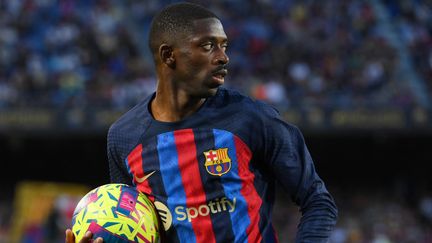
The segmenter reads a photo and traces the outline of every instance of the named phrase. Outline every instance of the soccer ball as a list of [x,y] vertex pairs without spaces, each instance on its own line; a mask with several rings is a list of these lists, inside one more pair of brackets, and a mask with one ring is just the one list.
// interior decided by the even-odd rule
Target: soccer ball
[[126,242],[159,242],[159,222],[155,208],[150,200],[142,193],[136,190],[136,188],[123,184],[112,183],[100,186],[90,191],[80,200],[75,209],[72,220],[72,230],[75,236],[76,243],[80,241],[88,230],[93,233],[93,238],[102,237],[105,242],[121,243]]

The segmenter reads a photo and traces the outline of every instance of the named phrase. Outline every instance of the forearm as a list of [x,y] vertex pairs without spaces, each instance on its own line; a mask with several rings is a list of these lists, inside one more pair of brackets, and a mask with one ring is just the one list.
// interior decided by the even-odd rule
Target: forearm
[[338,212],[334,201],[329,194],[325,193],[326,194],[317,195],[309,200],[309,201],[305,206],[301,208],[302,215],[298,229],[296,240],[297,243],[321,243],[328,242],[329,238],[334,227],[336,223],[337,219]]

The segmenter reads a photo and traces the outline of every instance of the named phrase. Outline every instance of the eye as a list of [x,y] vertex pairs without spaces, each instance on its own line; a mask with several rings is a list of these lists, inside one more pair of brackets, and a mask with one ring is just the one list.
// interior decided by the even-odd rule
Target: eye
[[228,43],[225,43],[220,46],[225,50],[228,48]]
[[214,44],[210,42],[206,43],[205,43],[201,46],[204,50],[209,51],[213,48]]

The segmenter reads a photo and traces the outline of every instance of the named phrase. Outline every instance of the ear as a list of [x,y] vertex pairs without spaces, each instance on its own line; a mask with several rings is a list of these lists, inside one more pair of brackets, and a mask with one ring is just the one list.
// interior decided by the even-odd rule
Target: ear
[[159,48],[159,53],[161,61],[165,64],[171,68],[174,68],[175,66],[175,60],[173,52],[173,50],[170,46],[166,44],[162,44]]

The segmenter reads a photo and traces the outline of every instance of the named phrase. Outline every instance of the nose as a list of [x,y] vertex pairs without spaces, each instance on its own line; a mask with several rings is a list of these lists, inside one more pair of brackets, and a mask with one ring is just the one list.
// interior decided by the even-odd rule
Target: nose
[[218,48],[218,50],[215,56],[214,60],[214,64],[219,65],[225,65],[229,63],[229,58],[224,49],[225,48]]

